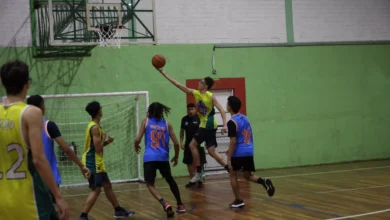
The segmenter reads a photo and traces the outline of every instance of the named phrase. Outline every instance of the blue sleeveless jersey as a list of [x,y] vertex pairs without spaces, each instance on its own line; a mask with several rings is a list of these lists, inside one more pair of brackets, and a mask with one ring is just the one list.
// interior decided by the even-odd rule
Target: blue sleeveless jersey
[[164,119],[148,118],[146,122],[145,139],[145,145],[144,162],[157,161],[169,161],[169,136],[168,123]]
[[42,136],[43,140],[45,154],[49,163],[55,180],[58,186],[59,185],[61,184],[61,178],[57,161],[54,146],[54,140],[51,139],[47,129],[48,120],[44,119],[43,122]]
[[232,157],[242,157],[253,156],[254,152],[253,139],[251,126],[246,116],[242,114],[237,114],[232,116],[231,120],[236,124],[237,129],[237,133],[235,149],[232,155]]

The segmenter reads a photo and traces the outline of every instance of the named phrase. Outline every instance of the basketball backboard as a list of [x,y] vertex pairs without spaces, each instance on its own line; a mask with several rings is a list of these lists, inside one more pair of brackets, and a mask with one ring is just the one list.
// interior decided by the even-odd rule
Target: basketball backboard
[[94,29],[104,26],[119,26],[123,27],[120,32],[120,44],[124,45],[133,44],[156,44],[155,29],[155,0],[48,0],[48,11],[50,46],[87,46],[99,44],[99,34],[95,33]]

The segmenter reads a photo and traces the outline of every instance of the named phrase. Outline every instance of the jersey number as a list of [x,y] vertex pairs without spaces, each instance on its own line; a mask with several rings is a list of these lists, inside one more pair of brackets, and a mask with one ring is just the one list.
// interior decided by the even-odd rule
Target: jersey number
[[162,144],[165,149],[165,141],[164,143],[165,136],[164,132],[159,132],[155,130],[154,129],[151,133],[152,145],[153,148],[158,148],[160,144],[160,140],[163,139]]
[[[26,177],[26,172],[24,171],[17,171],[18,169],[21,165],[23,161],[24,157],[24,152],[23,147],[17,144],[12,144],[7,147],[8,153],[9,153],[12,151],[16,151],[18,155],[18,158],[7,171],[6,174],[6,179],[25,179]],[[3,174],[4,173],[0,172],[0,179],[3,179]]]
[[243,130],[242,133],[244,137],[244,143],[246,144],[250,144],[251,142],[251,136],[252,138],[251,130],[248,128],[247,130]]

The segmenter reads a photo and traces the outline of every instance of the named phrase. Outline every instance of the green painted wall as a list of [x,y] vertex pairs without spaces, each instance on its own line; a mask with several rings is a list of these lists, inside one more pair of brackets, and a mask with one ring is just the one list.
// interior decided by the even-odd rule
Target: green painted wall
[[[390,46],[366,46],[346,46],[269,48],[217,49],[216,56],[217,77],[246,77],[247,103],[247,112],[253,126],[256,148],[256,168],[269,168],[317,164],[390,157],[390,103],[387,98],[390,93]],[[150,101],[160,101],[173,108],[172,113],[169,119],[174,125],[178,136],[180,119],[185,113],[185,95],[179,91],[162,77],[151,65],[151,57],[158,52],[168,57],[166,72],[183,83],[189,78],[200,78],[211,74],[211,59],[212,45],[164,45],[162,46],[130,46],[119,49],[105,48],[93,49],[92,56],[82,59],[35,60],[30,58],[28,48],[1,48],[0,64],[11,58],[18,57],[31,65],[31,75],[35,79],[30,93],[83,93],[146,90],[150,91]],[[177,175],[186,175],[186,168],[181,164],[172,171]],[[130,142],[129,150],[133,150]]]

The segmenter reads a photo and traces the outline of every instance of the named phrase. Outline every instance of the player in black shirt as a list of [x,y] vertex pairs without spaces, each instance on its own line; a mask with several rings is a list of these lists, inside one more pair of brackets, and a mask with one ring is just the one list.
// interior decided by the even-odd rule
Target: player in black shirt
[[[187,105],[187,115],[183,117],[181,121],[180,140],[181,148],[184,152],[183,163],[187,164],[189,176],[192,178],[195,174],[197,168],[192,166],[193,158],[189,145],[199,127],[200,122],[199,118],[196,113],[195,106],[192,102]],[[200,162],[202,167],[206,162],[206,158],[204,149],[202,146],[198,146],[198,149],[200,157]],[[189,188],[193,186],[196,185],[201,189],[203,185],[202,181],[199,180],[198,182],[194,183],[189,182],[185,187]],[[184,140],[184,132],[185,134],[185,143]]]

